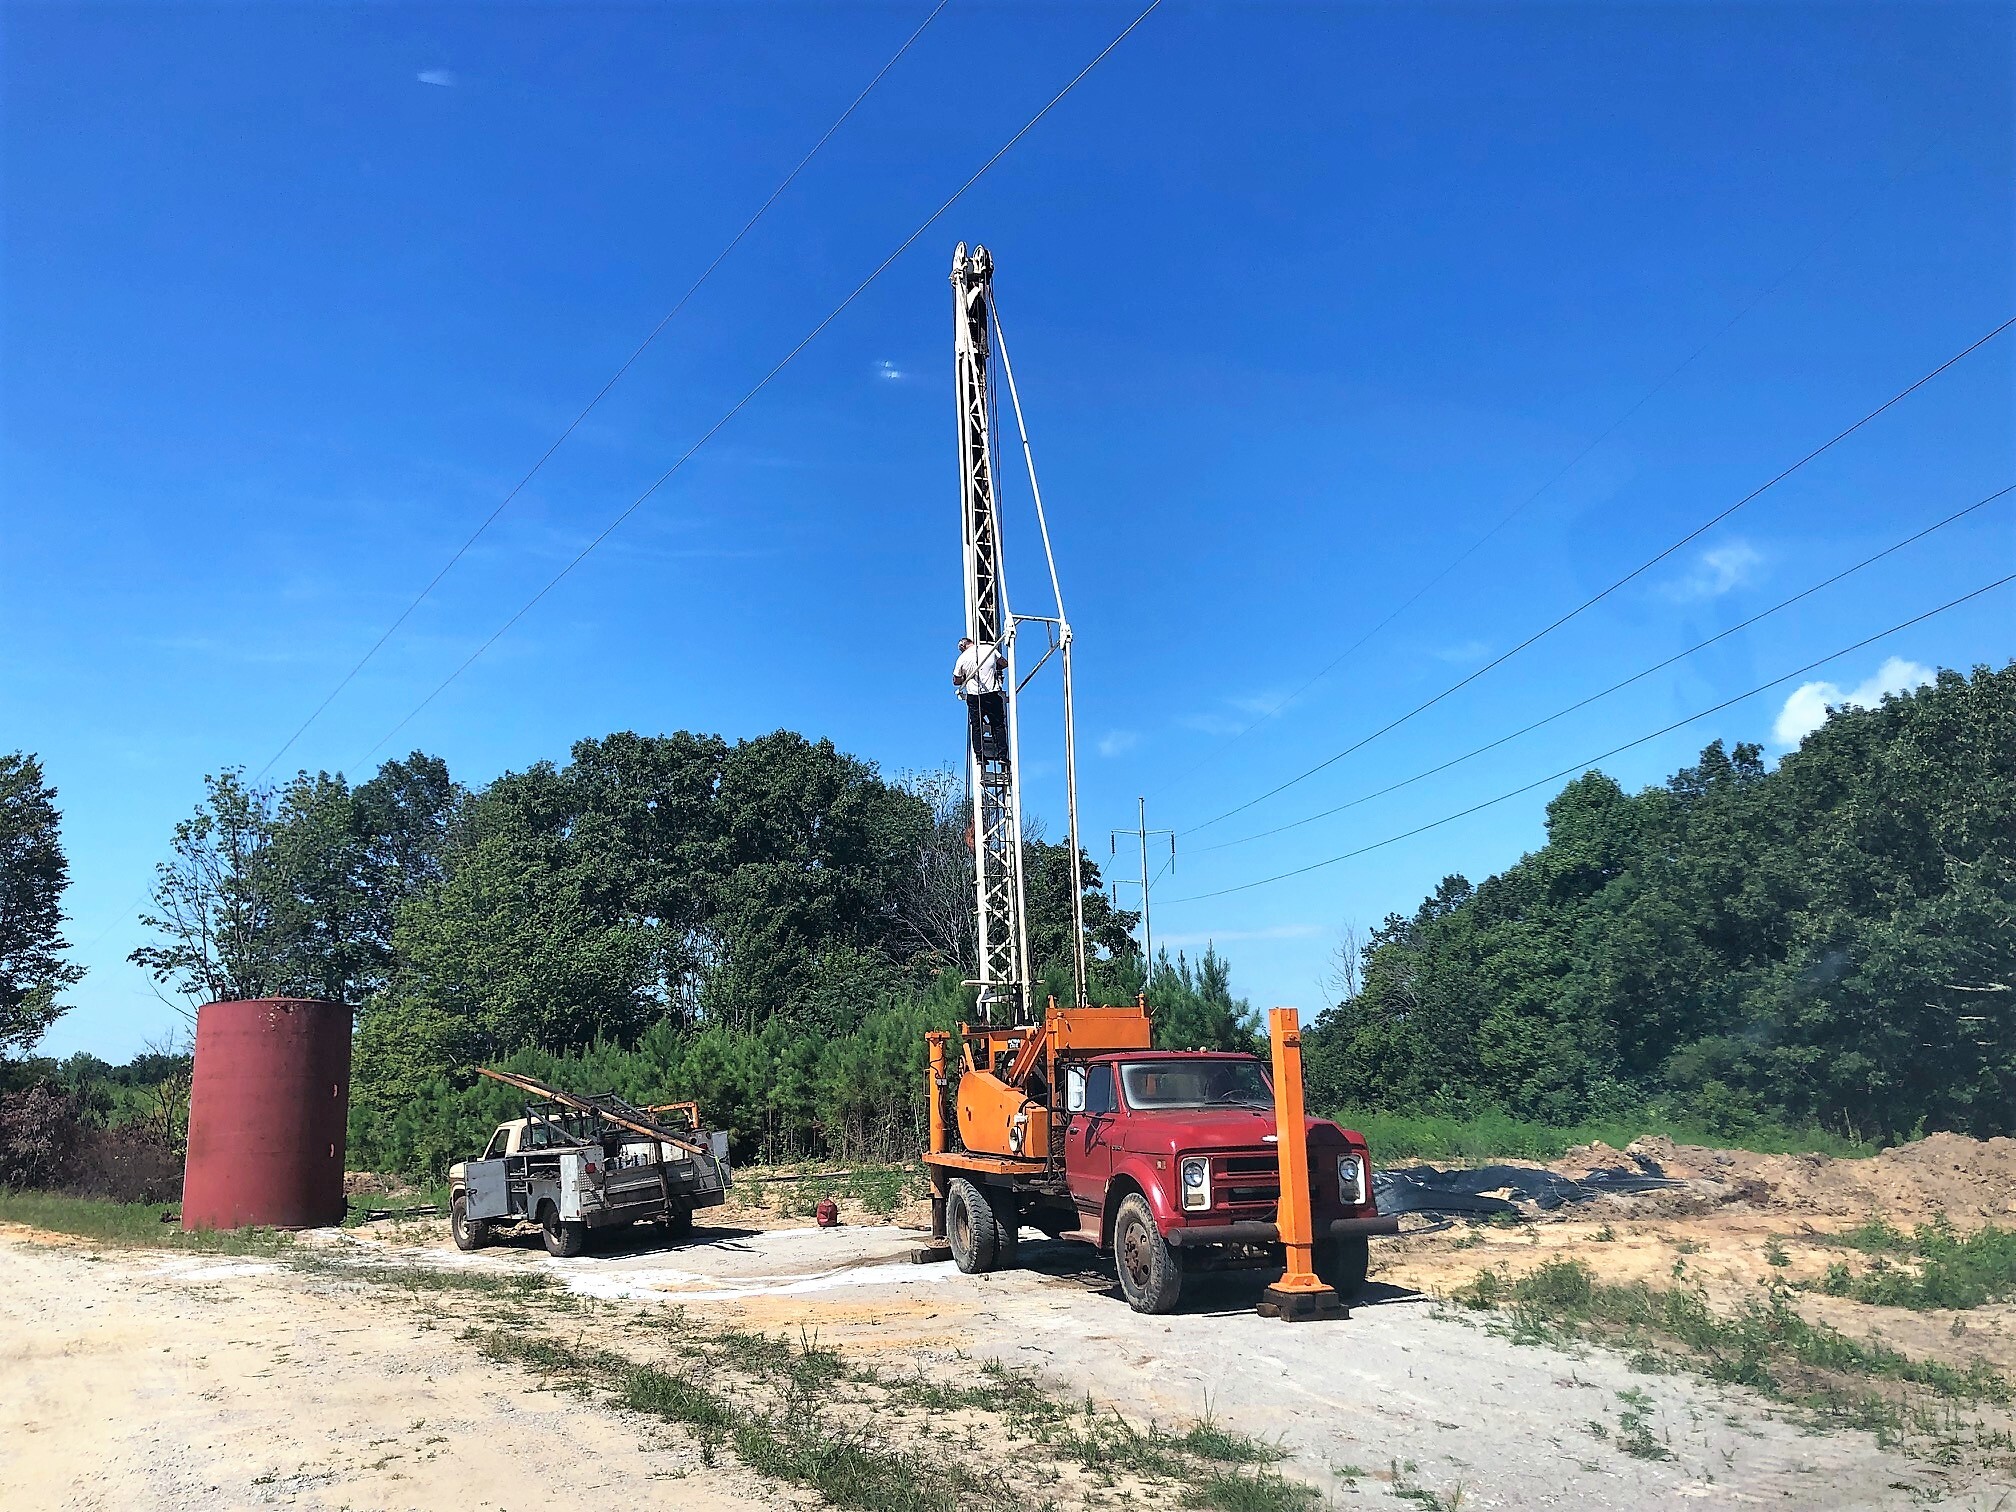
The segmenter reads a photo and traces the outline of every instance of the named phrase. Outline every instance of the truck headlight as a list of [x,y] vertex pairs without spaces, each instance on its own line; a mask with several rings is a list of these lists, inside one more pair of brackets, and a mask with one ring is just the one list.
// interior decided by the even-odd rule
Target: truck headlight
[[1208,1158],[1199,1156],[1184,1158],[1180,1164],[1180,1179],[1182,1207],[1187,1210],[1202,1210],[1210,1208],[1211,1200]]
[[1337,1168],[1339,1197],[1342,1204],[1348,1207],[1363,1206],[1367,1199],[1367,1179],[1364,1158],[1357,1152],[1348,1152],[1339,1157]]

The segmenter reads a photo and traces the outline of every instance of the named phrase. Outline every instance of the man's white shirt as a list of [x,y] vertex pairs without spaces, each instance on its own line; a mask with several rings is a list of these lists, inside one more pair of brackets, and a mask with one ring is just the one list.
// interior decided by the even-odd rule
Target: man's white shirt
[[988,643],[969,647],[961,651],[955,663],[954,674],[959,683],[962,695],[968,697],[999,692],[1001,688],[1002,660],[998,648]]

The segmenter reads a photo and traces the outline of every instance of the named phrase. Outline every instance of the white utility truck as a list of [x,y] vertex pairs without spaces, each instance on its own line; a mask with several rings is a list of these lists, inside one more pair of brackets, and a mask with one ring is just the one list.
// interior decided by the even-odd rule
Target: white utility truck
[[[610,1094],[588,1097],[561,1092],[524,1078],[483,1068],[483,1074],[535,1095],[522,1117],[499,1125],[481,1156],[450,1167],[451,1227],[456,1246],[467,1252],[488,1243],[496,1227],[528,1222],[539,1225],[547,1251],[558,1258],[580,1254],[590,1231],[657,1221],[675,1239],[690,1234],[694,1210],[723,1203],[731,1180],[725,1132],[704,1130],[691,1103],[639,1109]],[[679,1128],[660,1117],[676,1111],[687,1115]]]

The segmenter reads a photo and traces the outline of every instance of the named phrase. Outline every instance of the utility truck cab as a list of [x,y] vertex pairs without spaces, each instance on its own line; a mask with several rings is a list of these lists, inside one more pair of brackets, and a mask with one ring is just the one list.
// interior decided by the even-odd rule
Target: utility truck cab
[[[962,1037],[965,1069],[954,1075],[948,1063],[949,1035],[933,1041],[933,1149],[925,1156],[934,1181],[934,1221],[961,1270],[975,1272],[1013,1266],[1022,1227],[1091,1245],[1113,1256],[1123,1292],[1138,1312],[1165,1312],[1176,1306],[1185,1273],[1283,1265],[1281,1152],[1276,1091],[1270,1067],[1251,1054],[1151,1051],[1144,1009],[1053,1008],[1043,1025],[1016,1031],[967,1028]],[[1304,1116],[1300,1133],[1306,1156],[1306,1206],[1315,1274],[1346,1301],[1363,1286],[1371,1236],[1397,1232],[1397,1221],[1377,1215],[1366,1140],[1329,1120]]]

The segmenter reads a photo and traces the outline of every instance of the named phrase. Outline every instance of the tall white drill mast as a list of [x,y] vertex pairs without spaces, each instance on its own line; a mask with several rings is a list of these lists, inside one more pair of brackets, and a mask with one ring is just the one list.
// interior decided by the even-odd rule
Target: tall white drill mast
[[[1003,715],[1000,746],[983,753],[976,738],[968,738],[968,783],[972,796],[979,955],[978,1008],[985,1022],[1027,1023],[1034,1017],[1023,864],[1017,702],[1025,679],[1018,678],[1015,642],[1017,625],[1039,625],[1047,642],[1030,678],[1056,653],[1061,666],[1074,1002],[1088,1001],[1075,766],[1075,732],[1072,685],[1072,633],[1066,613],[1032,452],[992,291],[992,258],[983,246],[955,250],[951,276],[955,305],[955,384],[959,432],[966,633],[978,646],[996,648],[1001,658]],[[1014,615],[1009,608],[993,450],[995,410],[990,385],[990,333],[995,338],[1021,444],[1056,607],[1056,615]]]
[[979,647],[994,647],[1001,657],[1005,747],[983,756],[976,740],[968,739],[969,786],[972,794],[979,958],[980,1014],[985,1021],[1027,1022],[1030,979],[1023,872],[1020,792],[1017,777],[1017,684],[1013,619],[1008,603],[993,460],[993,406],[990,384],[991,255],[978,245],[969,256],[963,242],[955,251],[951,277],[955,306],[955,384],[959,429],[966,633]]

